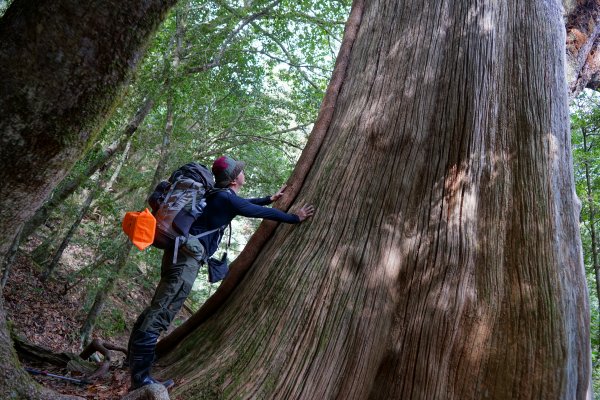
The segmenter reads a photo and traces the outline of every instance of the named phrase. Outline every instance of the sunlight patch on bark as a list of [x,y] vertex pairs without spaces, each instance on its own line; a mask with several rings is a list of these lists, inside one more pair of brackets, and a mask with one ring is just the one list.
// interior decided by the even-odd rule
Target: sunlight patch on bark
[[[416,242],[413,237],[412,240],[410,239],[402,241],[400,248],[393,246],[383,255],[382,264],[383,267],[379,270],[382,270],[386,281],[397,279],[399,274],[402,263],[405,258],[405,254],[413,247]],[[394,229],[391,226],[390,229]]]
[[561,144],[559,139],[557,139],[555,135],[551,132],[546,134],[548,139],[549,147],[549,163],[554,166],[553,170],[558,170],[557,167],[561,161],[561,150],[560,146]]
[[495,32],[497,28],[495,23],[496,19],[496,16],[494,12],[493,7],[486,9],[481,5],[473,5],[473,6],[468,13],[467,17],[467,21],[468,25],[475,24],[479,27],[481,33],[488,33],[490,34]]

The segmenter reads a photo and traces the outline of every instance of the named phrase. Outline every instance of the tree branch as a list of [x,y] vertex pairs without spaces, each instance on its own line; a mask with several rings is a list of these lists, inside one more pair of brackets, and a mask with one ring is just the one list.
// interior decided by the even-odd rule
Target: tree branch
[[283,63],[295,68],[304,68],[313,70],[317,69],[327,73],[327,74],[331,74],[331,70],[316,65],[300,64],[295,64],[290,61],[273,55],[265,51],[255,49],[248,52],[255,52],[253,53],[261,54],[278,62]]
[[231,32],[230,33],[221,45],[217,54],[210,62],[200,66],[192,67],[188,67],[185,72],[190,74],[203,72],[221,65],[222,58],[226,50],[234,39],[242,29],[256,20],[268,15],[273,8],[281,2],[281,0],[276,0],[261,10],[243,19],[238,27]]

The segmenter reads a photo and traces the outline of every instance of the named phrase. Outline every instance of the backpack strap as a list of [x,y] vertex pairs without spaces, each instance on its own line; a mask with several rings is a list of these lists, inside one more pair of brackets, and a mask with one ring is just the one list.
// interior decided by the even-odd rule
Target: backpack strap
[[170,184],[169,190],[164,198],[165,203],[169,199],[176,188],[177,184],[177,181],[174,182]]
[[[175,238],[174,251],[173,259],[173,263],[174,265],[177,261],[178,249],[180,245],[180,243],[183,244],[190,238],[195,238],[197,239],[201,237],[206,236],[215,232],[219,231],[222,227],[218,228],[216,228],[212,230],[204,232],[200,234],[196,235],[192,235],[187,238],[184,236],[179,236]],[[227,247],[228,248],[229,247],[229,243],[231,239],[231,225],[230,228],[230,234],[229,241]]]

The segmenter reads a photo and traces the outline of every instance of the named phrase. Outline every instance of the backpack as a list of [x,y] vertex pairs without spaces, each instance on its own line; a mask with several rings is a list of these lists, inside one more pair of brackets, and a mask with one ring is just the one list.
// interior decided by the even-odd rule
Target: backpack
[[214,186],[214,179],[210,170],[203,165],[196,163],[188,163],[181,167],[172,174],[168,182],[161,182],[150,196],[148,201],[153,210],[153,214],[156,220],[156,230],[153,245],[161,249],[165,249],[178,246],[180,238],[188,238],[190,228],[194,221],[201,215],[206,204],[205,196]]
[[[188,163],[173,172],[168,181],[163,181],[158,184],[147,200],[152,210],[151,214],[147,209],[143,212],[127,212],[122,222],[123,230],[136,247],[143,250],[151,244],[160,249],[174,249],[173,262],[176,262],[179,247],[188,237],[191,226],[202,213],[206,204],[206,195],[225,189],[214,189],[214,179],[209,169],[203,165],[196,163]],[[213,233],[223,228],[218,228],[193,236],[197,238]]]

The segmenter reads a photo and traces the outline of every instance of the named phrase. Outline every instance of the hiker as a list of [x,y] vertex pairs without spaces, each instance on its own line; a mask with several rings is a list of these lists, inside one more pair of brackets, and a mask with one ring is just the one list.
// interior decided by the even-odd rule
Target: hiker
[[[159,382],[150,376],[151,365],[154,359],[156,343],[161,333],[166,331],[190,292],[201,265],[216,252],[223,235],[224,230],[237,215],[254,218],[261,218],[288,223],[300,223],[313,215],[314,207],[306,204],[294,215],[266,206],[284,195],[285,185],[274,195],[261,198],[247,199],[237,196],[245,181],[244,169],[245,163],[223,155],[215,160],[212,166],[216,190],[207,196],[204,210],[191,226],[189,239],[179,247],[174,261],[175,248],[166,248],[162,257],[161,278],[150,305],[141,314],[134,325],[129,341],[129,351],[128,360],[131,373],[131,390],[153,383],[160,383],[169,388],[175,383],[170,379],[164,382]],[[192,236],[216,230],[197,239]]]

